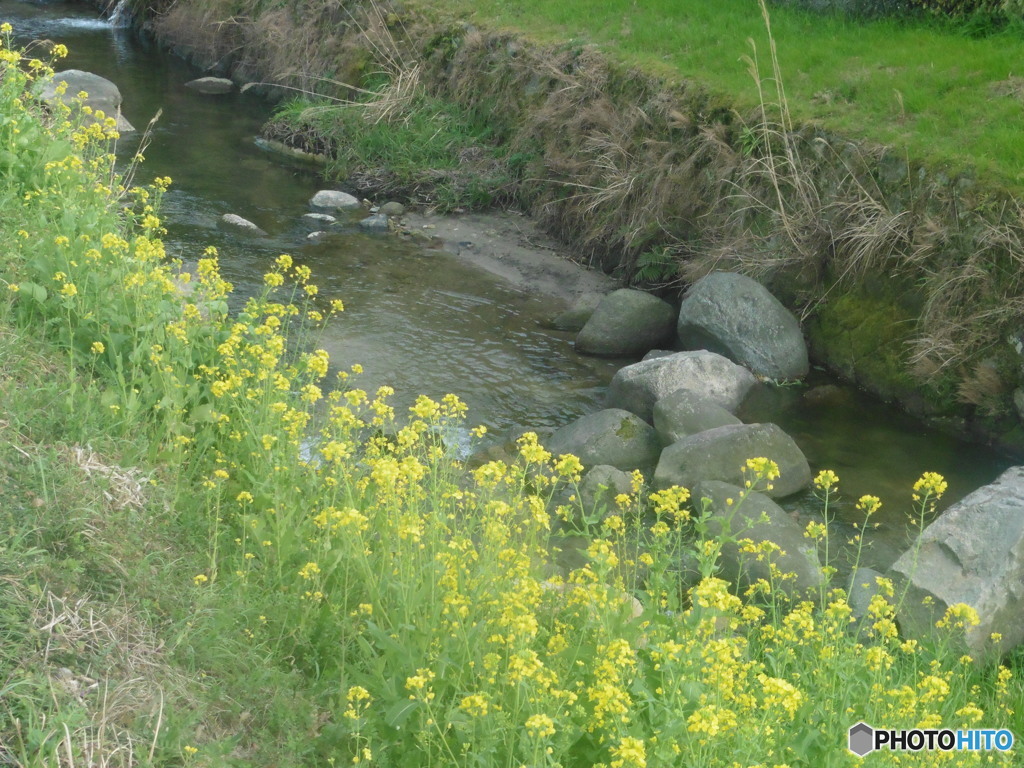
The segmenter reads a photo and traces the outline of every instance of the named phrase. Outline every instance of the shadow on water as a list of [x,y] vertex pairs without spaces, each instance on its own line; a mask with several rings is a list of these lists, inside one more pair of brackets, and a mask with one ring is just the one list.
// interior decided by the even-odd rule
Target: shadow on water
[[[836,383],[815,371],[804,385],[796,387],[759,387],[745,402],[739,414],[744,421],[773,421],[791,435],[809,459],[813,473],[831,468],[840,478],[838,501],[830,506],[838,535],[848,538],[857,533],[852,525],[864,522],[855,502],[867,493],[881,498],[882,508],[871,520],[879,527],[869,530],[864,540],[870,545],[864,556],[865,564],[883,570],[901,553],[908,543],[908,523],[914,510],[911,496],[914,483],[925,472],[937,472],[946,477],[949,487],[937,510],[943,510],[983,484],[989,483],[1011,464],[1010,460],[982,446],[968,444],[928,428],[910,416],[872,398],[853,387]],[[785,506],[802,520],[820,519],[820,502],[809,492],[787,500]]]
[[[617,363],[580,357],[572,351],[572,335],[542,329],[540,324],[562,306],[555,300],[525,293],[441,251],[424,250],[393,238],[343,232],[311,245],[300,219],[319,182],[310,170],[291,166],[259,150],[252,141],[271,109],[262,99],[237,93],[211,98],[183,87],[201,72],[99,18],[85,3],[4,1],[2,12],[22,41],[47,38],[65,43],[72,51],[66,67],[92,71],[116,81],[124,97],[124,115],[140,130],[161,109],[137,183],[166,175],[175,180],[164,202],[168,253],[192,264],[211,243],[220,250],[223,273],[244,297],[259,289],[262,274],[280,252],[288,252],[312,268],[324,299],[343,298],[348,311],[326,329],[321,342],[340,366],[362,363],[365,371],[358,384],[371,391],[385,382],[397,390],[395,406],[407,406],[421,392],[435,397],[454,391],[470,405],[470,421],[500,428],[514,424],[557,427],[599,407]],[[923,471],[939,471],[950,481],[946,504],[991,480],[1010,463],[990,451],[950,439],[852,389],[820,378],[798,388],[764,388],[744,405],[744,421],[773,421],[791,434],[811,460],[813,469],[833,468],[841,478],[841,501],[833,508],[838,536],[852,536],[857,497],[868,493],[880,496],[884,504],[864,562],[884,568],[905,546],[911,487]],[[238,213],[270,233],[267,238],[247,239],[219,230],[217,222],[223,213]],[[818,502],[809,493],[786,504],[802,523],[821,516]],[[130,158],[138,146],[138,137],[122,139],[119,155]]]

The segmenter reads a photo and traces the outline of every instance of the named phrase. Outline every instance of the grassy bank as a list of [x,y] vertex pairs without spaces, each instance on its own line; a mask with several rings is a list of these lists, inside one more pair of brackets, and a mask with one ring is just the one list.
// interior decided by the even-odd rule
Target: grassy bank
[[[888,583],[858,619],[839,588],[791,598],[779,570],[737,590],[717,576],[721,551],[739,538],[752,561],[775,558],[772,548],[743,545],[742,529],[709,538],[703,506],[681,488],[648,494],[641,481],[602,518],[576,501],[577,460],[551,456],[528,434],[513,465],[493,461],[469,473],[449,454],[442,436],[466,411],[456,398],[420,399],[408,414],[394,414],[386,387],[370,394],[358,388],[356,365],[327,383],[328,359],[315,347],[315,328],[343,307],[320,302],[308,268],[283,254],[264,278],[265,291],[233,314],[212,252],[200,255],[192,273],[164,257],[158,199],[165,185],[124,189],[106,149],[112,129],[104,122],[81,128],[41,109],[30,96],[47,68],[0,49],[0,135],[3,297],[0,310],[5,415],[0,456],[5,542],[0,551],[0,743],[14,765],[470,765],[474,766],[855,765],[844,748],[846,729],[859,719],[889,727],[1005,727],[1024,734],[1019,662],[963,658],[957,640],[973,624],[972,609],[955,605],[925,642],[901,640],[893,618],[902,595]],[[924,518],[946,484],[929,474],[916,485],[916,513]],[[956,756],[960,764],[1020,764],[1011,752]],[[776,468],[756,458],[746,467],[752,489],[771,481]],[[579,532],[587,541],[570,568],[554,557]],[[838,480],[823,472],[816,481],[826,512]],[[942,762],[936,755],[914,754],[881,765]],[[827,551],[827,530],[811,525],[806,534]]]
[[[798,123],[816,123],[830,132],[887,145],[934,164],[945,164],[952,174],[973,167],[988,181],[996,181],[1017,192],[1024,190],[1024,142],[1016,129],[1022,97],[1019,63],[1024,52],[1024,35],[1019,27],[986,37],[972,38],[954,24],[943,26],[930,19],[861,21],[837,15],[809,13],[788,5],[771,7],[771,24],[791,109]],[[756,3],[731,0],[709,4],[693,0],[634,3],[623,0],[584,0],[569,6],[533,0],[467,2],[460,0],[441,6],[421,0],[418,5],[433,12],[449,11],[485,26],[521,30],[548,44],[595,45],[614,57],[657,73],[670,82],[691,79],[712,86],[743,112],[759,105],[746,57],[758,57],[763,72],[769,72],[769,39]]]

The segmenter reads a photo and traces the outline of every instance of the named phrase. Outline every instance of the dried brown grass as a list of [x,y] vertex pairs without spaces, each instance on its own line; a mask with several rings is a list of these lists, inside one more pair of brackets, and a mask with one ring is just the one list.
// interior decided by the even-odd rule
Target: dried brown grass
[[[32,603],[29,620],[38,639],[39,652],[31,663],[48,681],[52,708],[49,714],[41,713],[35,727],[44,734],[42,750],[52,755],[52,764],[64,768],[130,768],[151,762],[164,721],[165,694],[183,688],[186,679],[170,667],[165,658],[165,649],[147,625],[121,601],[97,603],[87,598],[68,598],[46,591]],[[59,717],[61,711],[73,706],[83,714],[70,719]],[[19,602],[31,602],[21,585],[11,585],[20,592]],[[21,724],[15,724],[15,732],[20,732]],[[68,721],[80,723],[72,728]]]

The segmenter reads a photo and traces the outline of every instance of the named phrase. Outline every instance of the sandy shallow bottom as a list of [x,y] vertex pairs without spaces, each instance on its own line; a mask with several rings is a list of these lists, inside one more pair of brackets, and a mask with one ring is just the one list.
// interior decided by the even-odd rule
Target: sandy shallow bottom
[[592,292],[604,293],[619,287],[619,283],[606,275],[572,260],[570,253],[541,231],[525,216],[511,212],[489,212],[440,216],[410,213],[403,216],[403,225],[409,232],[432,238],[431,245],[442,249],[495,275],[516,289],[560,298],[568,301],[583,293]]

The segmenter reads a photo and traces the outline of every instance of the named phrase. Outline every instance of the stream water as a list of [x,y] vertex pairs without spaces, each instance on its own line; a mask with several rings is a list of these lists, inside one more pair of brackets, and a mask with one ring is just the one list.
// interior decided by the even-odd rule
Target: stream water
[[[211,244],[219,248],[223,273],[243,296],[258,290],[264,270],[284,251],[312,268],[323,297],[344,299],[347,311],[326,330],[322,343],[338,366],[360,363],[365,369],[360,385],[370,389],[387,382],[397,390],[396,406],[409,405],[419,392],[436,397],[454,391],[470,406],[470,421],[498,429],[517,424],[557,427],[601,407],[605,389],[616,368],[631,361],[605,361],[575,355],[572,334],[546,330],[543,323],[564,306],[559,299],[519,289],[462,259],[385,236],[350,233],[316,245],[308,243],[301,217],[311,196],[322,186],[313,171],[298,168],[260,150],[252,141],[272,107],[254,95],[205,96],[183,86],[203,73],[102,19],[87,4],[54,0],[2,0],[0,20],[12,22],[18,40],[48,39],[65,43],[72,53],[63,66],[95,72],[116,82],[124,96],[124,115],[140,130],[160,110],[136,183],[167,175],[174,180],[163,206],[168,252],[192,263]],[[794,437],[815,469],[832,468],[840,475],[842,499],[834,509],[839,533],[845,536],[856,519],[853,501],[866,492],[882,497],[883,510],[864,562],[884,568],[905,545],[911,486],[924,470],[941,472],[949,482],[946,504],[992,480],[1011,463],[1000,455],[929,430],[909,417],[817,372],[807,386],[770,391],[752,399],[741,414],[746,421],[774,421]],[[223,213],[244,215],[270,234],[257,240],[223,231],[216,224]],[[817,502],[809,495],[789,501],[791,512],[805,519],[819,515]],[[137,135],[120,141],[119,156],[130,157],[138,147]]]

